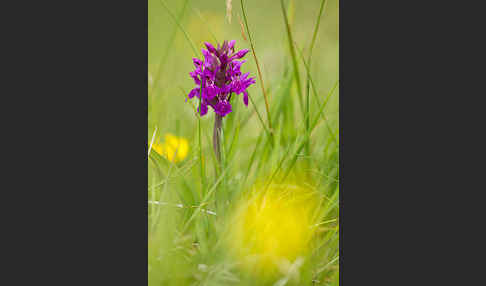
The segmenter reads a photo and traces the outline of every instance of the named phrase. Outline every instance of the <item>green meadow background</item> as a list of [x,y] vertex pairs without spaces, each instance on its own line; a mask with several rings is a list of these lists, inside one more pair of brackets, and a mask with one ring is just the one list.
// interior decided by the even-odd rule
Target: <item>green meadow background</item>
[[[243,1],[251,36],[260,67],[269,103],[269,112],[267,112],[255,61],[251,51],[244,57],[247,61],[242,67],[242,72],[248,72],[258,81],[248,89],[251,99],[248,107],[244,106],[241,96],[232,96],[233,111],[223,121],[223,162],[217,165],[212,148],[212,138],[214,114],[211,108],[206,116],[200,118],[195,114],[196,98],[186,101],[187,94],[195,86],[188,73],[193,70],[192,56],[202,58],[201,49],[205,41],[212,43],[235,39],[237,49],[251,49],[245,25],[240,1],[232,1],[231,23],[228,22],[226,0],[148,0],[148,142],[162,142],[165,134],[170,133],[185,138],[189,143],[189,153],[182,162],[170,163],[151,149],[148,162],[148,215],[149,219],[148,264],[149,285],[339,285],[339,13],[338,0],[330,0],[325,3],[310,60],[309,49],[318,18],[321,1],[283,1],[283,9],[280,0],[247,0]],[[323,197],[321,220],[317,234],[310,246],[312,250],[295,270],[264,278],[246,273],[239,266],[242,262],[230,255],[225,243],[228,220],[240,199],[260,182],[278,181],[284,178],[294,179],[317,191]],[[287,16],[295,52],[290,51],[284,11]],[[302,106],[299,102],[298,80]],[[268,116],[273,129],[269,129]]]

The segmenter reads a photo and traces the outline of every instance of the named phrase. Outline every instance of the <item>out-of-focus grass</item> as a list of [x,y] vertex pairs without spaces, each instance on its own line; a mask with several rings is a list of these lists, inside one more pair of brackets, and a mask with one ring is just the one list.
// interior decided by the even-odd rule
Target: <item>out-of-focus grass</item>
[[[171,162],[151,149],[148,163],[149,167],[148,197],[149,203],[149,285],[339,285],[339,131],[338,0],[329,0],[325,3],[311,58],[309,51],[322,1],[282,1],[294,43],[295,51],[293,58],[280,0],[253,0],[243,1],[250,31],[267,93],[274,138],[273,143],[265,129],[268,125],[265,102],[259,81],[248,89],[251,97],[249,106],[245,107],[239,95],[232,98],[233,111],[223,121],[223,165],[216,164],[211,141],[214,114],[211,110],[201,120],[201,150],[199,150],[199,134],[198,117],[195,113],[196,99],[186,101],[187,93],[195,86],[188,74],[193,68],[191,57],[195,56],[190,41],[192,41],[200,58],[204,41],[212,42],[235,39],[237,47],[250,49],[250,42],[243,40],[244,22],[240,1],[232,0],[232,23],[227,22],[225,1],[167,0],[149,0],[148,103],[149,113],[147,134],[149,145],[153,137],[162,138],[168,133],[188,139],[190,151],[181,162]],[[310,244],[311,250],[293,272],[283,272],[266,279],[244,272],[239,258],[230,254],[226,241],[230,218],[240,202],[259,183],[280,183],[283,178],[294,179],[297,172],[301,182],[321,196],[321,211],[315,237]],[[258,78],[256,65],[252,55],[248,54],[242,71]],[[293,60],[298,66],[304,106],[300,107]],[[201,176],[201,162],[204,180]]]

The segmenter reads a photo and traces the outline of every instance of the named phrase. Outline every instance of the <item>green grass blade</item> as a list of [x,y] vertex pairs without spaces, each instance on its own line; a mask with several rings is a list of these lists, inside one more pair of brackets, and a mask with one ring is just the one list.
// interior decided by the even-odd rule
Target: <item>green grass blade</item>
[[[316,38],[317,38],[317,33],[319,26],[322,13],[326,0],[322,0],[319,12],[318,17],[314,30],[311,43],[309,49],[308,65],[310,66],[311,65],[312,53]],[[310,102],[309,98],[310,96],[309,92],[310,80],[310,68],[306,65],[305,67],[307,72],[306,89],[306,114],[310,114]],[[306,155],[310,156],[310,140],[307,140],[306,149]],[[310,116],[307,116],[306,125],[306,130],[309,131],[310,125]],[[316,95],[316,99],[318,106],[320,105]],[[315,95],[315,89],[313,84],[314,91]],[[305,65],[305,61],[303,60],[303,61]],[[303,57],[301,53],[302,59]]]
[[292,33],[291,32],[289,23],[284,5],[283,0],[281,0],[281,5],[282,11],[284,18],[287,34],[289,45],[290,52],[293,65],[294,73],[294,78],[295,76],[297,86],[299,102],[302,113],[304,114],[304,109],[303,100],[302,96],[301,83],[297,60],[294,49]]
[[256,54],[251,36],[250,29],[249,29],[246,15],[243,3],[243,0],[240,0],[241,6],[242,11],[245,24],[252,52],[257,68],[258,76],[259,77],[263,95],[265,100],[265,104],[267,113],[267,118],[270,131],[271,136],[272,134],[272,127],[270,114],[269,105],[268,99],[265,91],[264,84],[260,68]]
[[193,42],[183,27],[180,22],[173,14],[164,2],[163,0],[159,0],[159,1],[164,8],[165,8],[172,19],[180,29],[183,32],[184,36],[189,43],[193,51],[195,56],[198,56],[198,53]]
[[316,24],[314,28],[314,31],[311,43],[309,49],[309,53],[308,62],[311,63],[311,60],[313,48],[317,37],[317,34],[321,18],[322,12],[323,14],[324,7],[327,2],[326,0],[322,0],[319,12],[318,17]]

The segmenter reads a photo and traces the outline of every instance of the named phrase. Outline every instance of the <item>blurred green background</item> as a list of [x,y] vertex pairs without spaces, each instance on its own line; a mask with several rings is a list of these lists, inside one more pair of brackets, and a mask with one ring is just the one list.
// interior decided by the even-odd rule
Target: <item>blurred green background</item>
[[[306,142],[304,119],[307,113],[300,106],[286,27],[280,0],[249,0],[243,1],[254,46],[269,99],[274,138],[270,139],[261,124],[267,124],[267,113],[254,59],[251,53],[246,54],[242,72],[249,72],[258,81],[248,89],[255,105],[244,106],[240,95],[232,98],[233,111],[224,120],[223,146],[225,159],[221,167],[216,164],[212,147],[212,138],[214,115],[211,109],[199,122],[194,110],[196,99],[186,101],[187,95],[195,85],[188,73],[194,69],[192,59],[195,55],[186,34],[197,50],[197,57],[202,59],[201,50],[205,41],[216,45],[215,41],[236,40],[236,49],[250,49],[250,43],[242,37],[243,30],[247,38],[240,1],[232,1],[231,23],[228,22],[226,0],[193,1],[177,0],[148,0],[148,141],[163,142],[165,134],[171,133],[187,140],[190,149],[187,157],[181,162],[169,162],[152,150],[149,159],[149,210],[149,285],[339,285],[339,112],[339,11],[337,0],[326,1],[312,55],[310,71],[316,94],[309,88],[309,116],[315,128]],[[282,273],[268,280],[245,274],[237,267],[240,262],[229,256],[224,244],[228,219],[238,200],[258,182],[266,180],[274,174],[278,177],[291,173],[305,174],[305,183],[312,186],[323,198],[321,220],[318,236],[312,245],[313,252],[297,270],[298,274]],[[307,62],[309,49],[322,1],[314,0],[302,1],[284,0],[284,6],[294,41]],[[303,101],[307,96],[307,73],[300,53],[296,51]],[[199,126],[201,131],[201,146],[202,160],[199,155]],[[218,215],[209,215],[201,210],[210,210]],[[319,108],[324,102],[323,113],[319,115]],[[178,26],[170,14],[179,20]]]

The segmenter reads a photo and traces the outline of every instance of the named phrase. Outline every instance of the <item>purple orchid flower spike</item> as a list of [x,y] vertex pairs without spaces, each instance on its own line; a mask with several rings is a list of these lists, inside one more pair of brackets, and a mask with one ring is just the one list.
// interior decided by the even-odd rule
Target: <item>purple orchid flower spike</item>
[[246,55],[250,51],[245,49],[235,52],[235,40],[230,41],[224,41],[222,45],[218,44],[216,49],[211,43],[204,43],[206,49],[202,49],[204,61],[197,58],[193,58],[193,63],[196,69],[189,74],[197,86],[189,93],[188,98],[192,98],[196,96],[199,98],[201,92],[201,103],[204,107],[199,109],[202,117],[204,112],[209,105],[217,115],[224,117],[232,111],[230,100],[233,93],[239,95],[243,93],[243,102],[248,106],[248,94],[246,90],[249,86],[255,83],[255,78],[248,78],[249,73],[242,74],[240,69],[245,60],[237,61]]
[[233,93],[237,95],[243,94],[243,102],[248,107],[248,95],[247,88],[251,85],[256,83],[253,77],[248,78],[249,73],[242,74],[240,69],[245,60],[237,61],[245,56],[250,51],[245,49],[235,52],[235,40],[228,41],[224,41],[221,46],[219,43],[216,48],[212,44],[205,42],[204,44],[207,49],[202,49],[204,61],[193,57],[193,63],[196,69],[189,73],[197,86],[188,93],[188,99],[195,97],[200,98],[200,104],[198,111],[202,117],[207,114],[209,105],[215,112],[215,127],[213,143],[218,159],[220,159],[219,144],[219,136],[223,118],[233,110],[230,101]]

